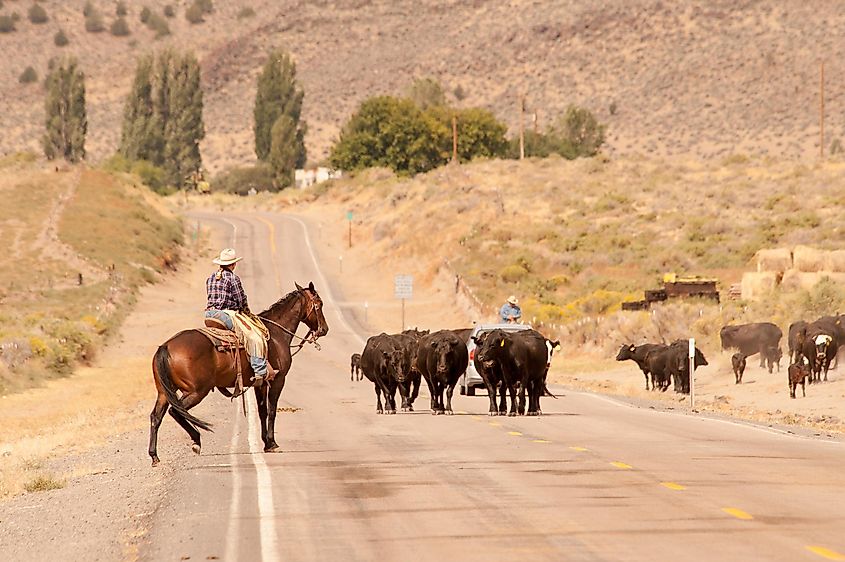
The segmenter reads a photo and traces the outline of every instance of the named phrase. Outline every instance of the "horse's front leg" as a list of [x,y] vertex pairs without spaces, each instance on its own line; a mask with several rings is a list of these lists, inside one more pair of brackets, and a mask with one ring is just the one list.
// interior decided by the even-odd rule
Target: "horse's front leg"
[[279,399],[285,383],[285,377],[277,377],[270,386],[268,394],[267,417],[267,440],[266,438],[264,452],[273,452],[278,451],[279,447],[275,440],[275,422],[278,404]]
[[267,419],[268,415],[267,404],[267,385],[262,385],[254,388],[254,390],[261,429],[261,437],[266,447],[268,443],[268,428]]
[[168,409],[168,402],[163,392],[158,397],[155,405],[150,415],[150,428],[149,453],[152,460],[152,466],[157,466],[160,461],[157,452],[157,438],[158,430],[165,414]]

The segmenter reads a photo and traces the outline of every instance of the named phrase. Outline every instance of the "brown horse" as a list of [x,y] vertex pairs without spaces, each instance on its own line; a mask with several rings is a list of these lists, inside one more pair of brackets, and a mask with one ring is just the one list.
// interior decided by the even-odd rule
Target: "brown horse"
[[[153,360],[153,373],[158,396],[150,417],[150,432],[149,453],[154,467],[160,462],[157,453],[157,432],[167,410],[191,438],[193,451],[199,455],[201,448],[200,434],[197,428],[212,432],[210,424],[190,414],[188,410],[202,401],[213,388],[231,388],[235,386],[237,374],[235,361],[231,353],[218,352],[209,340],[197,330],[186,330],[178,333],[158,348]],[[328,326],[322,310],[322,301],[311,282],[306,289],[296,284],[296,290],[283,297],[268,309],[258,315],[269,330],[268,361],[277,372],[273,382],[254,388],[261,424],[262,437],[265,453],[279,449],[274,437],[274,426],[278,401],[292,362],[291,341],[300,322],[307,324],[312,341],[327,334]],[[244,380],[249,380],[253,374],[246,354],[242,349],[240,361]],[[181,398],[177,394],[177,390],[181,391]]]

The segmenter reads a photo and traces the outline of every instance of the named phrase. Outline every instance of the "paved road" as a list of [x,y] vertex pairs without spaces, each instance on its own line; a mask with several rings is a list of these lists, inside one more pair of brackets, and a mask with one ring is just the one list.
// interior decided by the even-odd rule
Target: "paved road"
[[[253,410],[247,418],[216,394],[197,408],[197,413],[216,422],[217,432],[205,435],[203,456],[190,458],[173,479],[141,553],[141,560],[297,560],[506,560],[522,558],[533,560],[845,560],[845,453],[845,445],[790,436],[741,424],[636,408],[591,394],[568,392],[558,400],[544,399],[542,418],[489,418],[486,397],[454,397],[458,415],[433,417],[426,411],[377,417],[371,384],[349,382],[348,356],[364,347],[360,328],[351,326],[334,304],[343,300],[318,270],[302,224],[293,218],[269,214],[194,215],[228,237],[247,258],[239,268],[255,310],[293,288],[293,281],[314,281],[324,300],[331,330],[320,353],[310,349],[297,356],[283,396],[276,429],[283,454],[261,454]],[[187,436],[160,445],[163,464],[177,447],[187,450]]]

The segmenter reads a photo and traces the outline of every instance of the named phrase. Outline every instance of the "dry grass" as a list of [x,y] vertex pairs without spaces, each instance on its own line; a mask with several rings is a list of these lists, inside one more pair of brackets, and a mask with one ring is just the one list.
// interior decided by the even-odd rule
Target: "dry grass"
[[[446,258],[483,302],[482,318],[489,317],[509,293],[521,297],[526,319],[564,337],[569,344],[606,353],[622,341],[684,337],[714,338],[722,322],[776,317],[781,323],[818,308],[819,296],[804,293],[745,307],[743,303],[727,303],[721,309],[705,301],[668,306],[655,313],[617,314],[621,301],[641,297],[643,289],[658,287],[664,272],[719,277],[722,289],[739,280],[753,254],[761,247],[802,243],[825,248],[838,248],[845,208],[838,195],[843,163],[831,162],[810,168],[792,163],[742,158],[707,164],[690,160],[597,159],[572,161],[554,158],[532,161],[492,161],[439,169],[412,179],[400,179],[378,169],[305,193],[282,194],[281,204],[324,210],[320,213],[342,222],[347,209],[354,211],[357,237],[368,244],[374,263],[393,255],[425,264],[432,277]],[[840,296],[834,295],[826,301],[835,305]]]
[[43,474],[37,476],[24,484],[24,489],[30,493],[47,491],[64,488],[65,484],[64,481],[58,480],[52,476]]
[[181,224],[166,212],[151,205],[146,189],[133,184],[131,180],[80,167],[57,171],[22,156],[4,160],[0,192],[8,208],[16,210],[0,220],[0,244],[11,250],[15,267],[7,268],[0,294],[0,394],[17,391],[47,377],[69,373],[78,361],[91,362],[100,342],[120,324],[139,287],[151,281],[177,259],[176,248],[181,239]]

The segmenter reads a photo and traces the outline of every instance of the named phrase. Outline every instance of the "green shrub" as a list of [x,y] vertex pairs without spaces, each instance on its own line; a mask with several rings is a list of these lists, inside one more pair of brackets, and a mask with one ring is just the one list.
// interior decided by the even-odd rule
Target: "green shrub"
[[155,32],[155,38],[158,39],[170,35],[170,30],[169,25],[163,17],[157,14],[152,14],[147,21],[147,27]]
[[134,174],[138,175],[142,182],[151,189],[160,193],[164,192],[167,186],[166,177],[166,171],[162,168],[155,165],[147,161],[142,160],[133,163],[130,170]]
[[110,33],[114,36],[122,37],[130,35],[131,32],[127,20],[123,17],[118,17],[112,24],[110,28]]
[[152,16],[152,12],[149,7],[145,6],[141,9],[139,17],[142,23],[147,24]]
[[164,15],[168,18],[174,18],[176,14],[175,9],[171,4],[170,6],[169,4],[164,7],[163,11]]
[[521,265],[517,264],[513,264],[505,267],[500,271],[499,276],[504,282],[511,283],[518,282],[524,279],[529,273],[527,269]]
[[124,17],[128,15],[128,11],[125,2],[121,1],[117,1],[115,13],[119,17]]
[[60,489],[64,487],[65,483],[50,476],[39,475],[24,484],[24,489],[30,493]]
[[270,166],[264,163],[259,163],[253,166],[229,168],[214,178],[211,182],[212,191],[216,191],[241,195],[246,195],[252,189],[259,191],[270,191],[275,190],[272,170]]
[[28,17],[30,21],[34,24],[42,24],[47,22],[49,18],[46,11],[42,5],[35,3],[29,8],[28,13]]
[[242,19],[254,17],[256,14],[253,8],[249,7],[244,7],[239,10],[237,17],[238,19]]
[[195,2],[185,10],[185,18],[192,24],[198,24],[203,22],[205,20],[203,18],[204,12],[200,5]]
[[0,33],[10,33],[16,31],[15,21],[12,16],[7,15],[3,14],[4,15],[0,15]]
[[38,78],[36,71],[29,65],[22,73],[19,77],[19,83],[28,84],[36,82]]
[[59,47],[67,46],[69,44],[69,40],[63,30],[59,30],[54,36],[54,44]]
[[97,33],[101,32],[105,30],[105,25],[101,16],[98,11],[94,10],[85,18],[85,28],[87,32],[92,33]]

